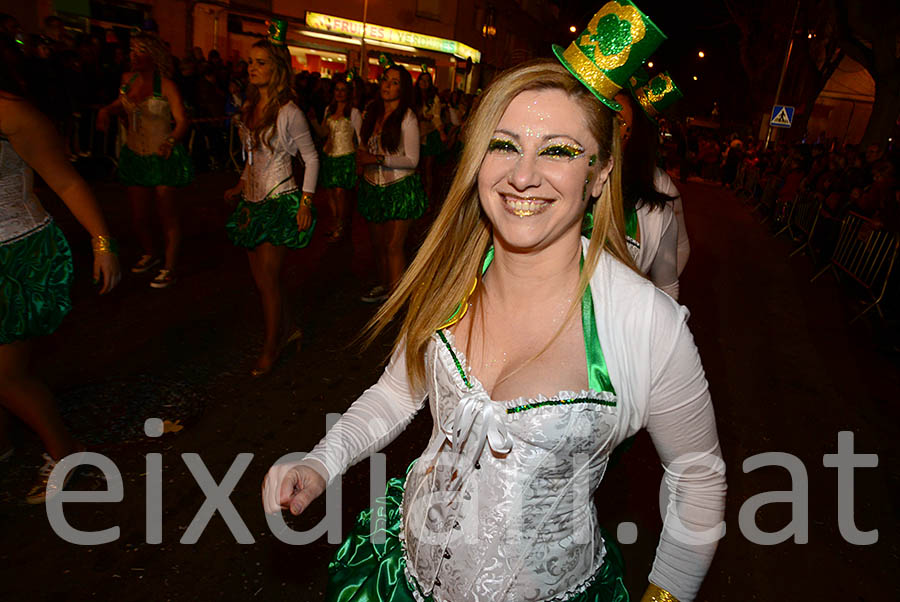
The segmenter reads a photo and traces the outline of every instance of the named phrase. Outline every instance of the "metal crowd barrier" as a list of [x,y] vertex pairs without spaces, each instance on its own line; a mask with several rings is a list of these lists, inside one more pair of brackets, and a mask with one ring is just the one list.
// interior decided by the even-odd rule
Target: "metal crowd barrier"
[[837,244],[829,263],[813,276],[811,283],[830,269],[838,280],[841,273],[847,275],[865,290],[869,298],[867,306],[849,322],[852,323],[864,315],[874,307],[883,320],[884,316],[880,304],[885,295],[889,279],[895,263],[900,245],[900,237],[892,232],[877,229],[878,225],[864,216],[852,212],[843,220]]
[[804,242],[788,255],[792,257],[807,247],[810,254],[815,262],[815,248],[810,244],[813,238],[823,203],[823,199],[818,194],[809,194],[802,201],[795,203],[788,225],[792,236],[801,238]]

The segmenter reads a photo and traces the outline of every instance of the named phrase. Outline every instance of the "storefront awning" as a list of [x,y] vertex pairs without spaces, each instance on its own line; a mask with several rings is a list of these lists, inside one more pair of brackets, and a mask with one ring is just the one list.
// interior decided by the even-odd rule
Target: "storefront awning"
[[474,64],[480,61],[481,53],[477,50],[460,42],[456,41],[369,23],[364,24],[361,22],[311,11],[306,12],[306,25],[312,29],[359,38],[365,37],[366,42],[380,43],[385,45],[403,46],[439,52],[453,55],[463,60],[470,59]]

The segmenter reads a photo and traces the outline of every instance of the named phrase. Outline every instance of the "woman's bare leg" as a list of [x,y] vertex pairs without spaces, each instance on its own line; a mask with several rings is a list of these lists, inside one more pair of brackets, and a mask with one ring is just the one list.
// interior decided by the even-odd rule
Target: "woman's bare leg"
[[22,341],[0,346],[0,406],[23,421],[40,437],[48,453],[56,460],[84,448],[71,434],[64,424],[53,395],[43,384],[28,373],[28,363],[32,346],[31,341]]

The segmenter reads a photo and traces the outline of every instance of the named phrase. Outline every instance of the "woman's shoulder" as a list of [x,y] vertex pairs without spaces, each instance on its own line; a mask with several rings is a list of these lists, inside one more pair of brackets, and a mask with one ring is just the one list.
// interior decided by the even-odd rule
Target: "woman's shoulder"
[[[631,269],[608,252],[602,252],[590,282],[594,296],[605,299],[604,306],[612,313],[631,316],[641,319],[646,315],[664,316],[663,320],[679,320],[684,308],[660,290],[647,278]],[[589,240],[583,237],[584,252],[586,253]]]

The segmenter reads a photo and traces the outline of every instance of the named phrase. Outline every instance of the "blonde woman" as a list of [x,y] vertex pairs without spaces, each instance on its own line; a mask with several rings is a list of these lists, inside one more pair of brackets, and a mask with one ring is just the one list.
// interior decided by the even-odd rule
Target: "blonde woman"
[[[716,548],[715,537],[697,537],[699,529],[715,533],[723,514],[724,482],[712,408],[700,361],[686,325],[686,312],[636,272],[624,241],[619,167],[621,145],[609,98],[586,88],[563,65],[547,60],[526,63],[501,74],[486,91],[468,123],[461,165],[431,232],[398,287],[374,319],[374,333],[380,332],[398,315],[403,319],[392,357],[380,381],[362,395],[302,462],[272,466],[262,489],[266,512],[301,512],[350,466],[391,442],[427,401],[435,424],[428,445],[404,478],[389,481],[385,508],[379,512],[378,531],[387,541],[372,544],[365,513],[330,565],[329,600],[356,601],[379,599],[453,601],[549,600],[621,602],[629,599],[621,580],[621,559],[613,540],[601,530],[592,500],[616,443],[646,427],[666,468],[668,492],[680,502],[668,506],[662,536],[643,600],[692,600]],[[595,217],[592,239],[580,237],[581,221],[590,207]]]
[[[268,40],[261,40],[252,46],[250,53],[248,97],[241,111],[240,133],[246,159],[244,171],[237,185],[224,193],[227,200],[238,199],[238,203],[226,226],[227,234],[234,244],[247,249],[251,271],[261,296],[265,330],[263,349],[250,375],[257,378],[269,373],[285,347],[302,339],[302,332],[291,325],[287,302],[282,290],[281,274],[286,250],[303,248],[309,243],[315,224],[315,214],[312,200],[318,175],[319,161],[306,119],[294,101],[290,55],[284,45]],[[298,154],[303,158],[305,169],[301,187],[294,181],[291,157]]]
[[181,142],[190,126],[178,88],[171,78],[171,60],[161,40],[155,34],[142,32],[131,37],[131,71],[123,75],[118,99],[98,112],[97,128],[106,131],[111,113],[123,113],[127,119],[127,138],[119,157],[118,180],[127,187],[134,227],[143,254],[130,270],[135,273],[145,273],[160,263],[153,238],[151,208],[155,204],[162,226],[165,245],[162,267],[149,284],[154,288],[167,288],[176,282],[176,265],[181,242],[181,217],[173,188],[187,186],[193,179],[193,170],[189,155]]

